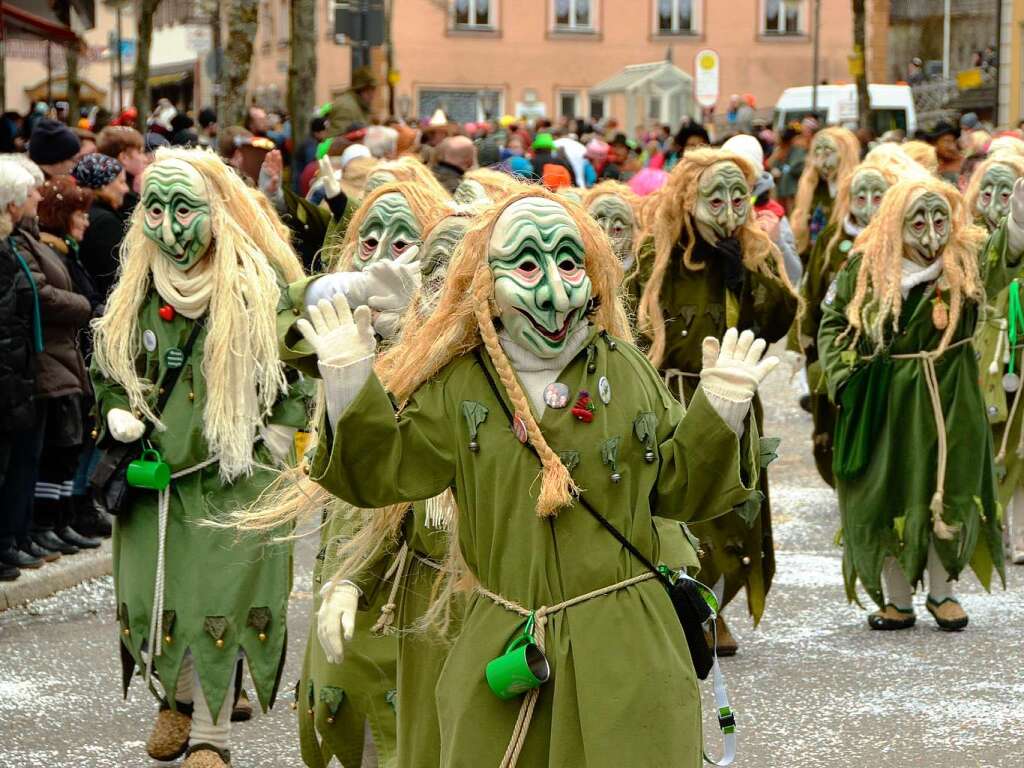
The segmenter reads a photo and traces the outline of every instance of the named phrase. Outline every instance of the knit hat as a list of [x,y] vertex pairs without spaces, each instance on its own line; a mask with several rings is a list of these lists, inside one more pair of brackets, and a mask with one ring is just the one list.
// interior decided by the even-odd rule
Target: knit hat
[[519,156],[511,156],[506,162],[511,173],[518,175],[527,177],[532,175],[533,170],[530,161],[523,157]]
[[114,158],[97,153],[83,156],[73,168],[71,174],[81,186],[90,189],[100,189],[113,181],[124,169],[120,162]]
[[532,147],[535,150],[554,150],[555,146],[552,134],[545,132],[537,134],[533,142]]
[[724,150],[732,152],[747,159],[760,171],[764,169],[764,153],[761,145],[755,137],[744,134],[739,134],[727,140],[721,147]]
[[80,151],[80,141],[71,129],[60,122],[47,118],[38,121],[30,137],[29,150],[29,158],[40,165],[54,165],[68,160],[74,157]]
[[547,163],[543,166],[542,175],[542,182],[549,190],[554,191],[564,187],[570,187],[572,183],[571,175],[568,169],[561,165],[552,163]]

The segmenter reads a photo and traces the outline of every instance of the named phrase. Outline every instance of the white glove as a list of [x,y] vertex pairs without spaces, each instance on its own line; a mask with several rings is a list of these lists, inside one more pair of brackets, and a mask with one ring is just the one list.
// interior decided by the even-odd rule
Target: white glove
[[367,306],[358,307],[353,314],[344,295],[336,294],[331,301],[322,298],[316,305],[306,306],[310,319],[301,318],[297,323],[297,328],[316,351],[319,361],[334,366],[342,367],[373,356],[376,344],[371,325],[371,313]]
[[297,428],[276,424],[267,424],[260,427],[260,434],[271,454],[278,463],[285,463],[289,458]]
[[107,414],[107,425],[110,435],[119,442],[126,443],[132,443],[141,438],[145,431],[145,424],[128,411],[123,409],[113,408]]
[[338,196],[342,191],[340,180],[329,157],[325,156],[318,161],[319,175],[326,198],[332,199]]
[[760,384],[779,362],[778,358],[773,356],[762,359],[767,344],[764,339],[756,339],[753,333],[748,330],[739,335],[735,328],[728,328],[721,343],[714,337],[705,338],[702,345],[703,365],[700,377],[702,386],[710,404],[734,432],[741,434],[743,422],[750,407],[750,403]]
[[1017,179],[1014,185],[1011,200],[1010,214],[1007,218],[1008,246],[1011,254],[1016,256],[1024,252],[1024,177]]
[[322,601],[317,617],[317,637],[328,662],[334,664],[340,664],[344,656],[344,642],[352,639],[354,631],[360,591],[355,585],[348,581],[334,582],[330,581],[321,588],[320,594]]
[[375,331],[383,338],[391,338],[397,334],[401,321],[413,297],[420,289],[422,282],[421,265],[418,259],[419,246],[410,246],[398,259],[377,261],[368,268],[373,281],[373,294],[368,297],[367,302],[373,312],[373,323]]

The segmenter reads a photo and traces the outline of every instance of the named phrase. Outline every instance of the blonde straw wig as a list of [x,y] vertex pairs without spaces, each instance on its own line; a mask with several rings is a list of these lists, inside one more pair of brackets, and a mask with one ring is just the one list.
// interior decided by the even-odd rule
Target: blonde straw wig
[[[696,227],[692,212],[695,208],[699,190],[699,180],[704,171],[719,162],[732,162],[740,168],[751,188],[758,177],[758,169],[747,159],[737,154],[719,149],[702,148],[688,151],[673,169],[659,196],[660,201],[652,227],[654,243],[654,262],[638,306],[638,329],[653,342],[647,356],[657,368],[663,361],[666,343],[665,321],[660,301],[660,296],[671,260],[672,253],[677,244],[683,243],[683,266],[692,271],[702,270],[705,265],[692,259],[696,240]],[[748,218],[736,234],[742,248],[744,267],[752,272],[758,272],[783,285],[795,295],[786,273],[781,252],[757,223],[751,208]]]
[[380,174],[390,174],[394,181],[411,183],[422,187],[427,194],[439,196],[443,199],[450,199],[450,196],[434,175],[430,168],[414,156],[404,156],[395,160],[388,161],[378,164],[370,174],[370,179]]
[[797,252],[802,253],[806,251],[810,242],[810,232],[809,227],[814,195],[821,180],[818,170],[813,161],[815,146],[827,137],[837,146],[839,160],[835,180],[838,184],[855,169],[860,157],[860,144],[853,132],[841,127],[829,127],[818,132],[812,140],[798,185],[794,201],[794,206],[790,219],[790,223],[796,242]]
[[[238,175],[214,154],[203,150],[159,149],[151,169],[166,161],[186,162],[198,172],[205,184],[211,211],[212,242],[202,260],[213,283],[203,348],[202,374],[208,386],[202,428],[211,455],[219,459],[221,477],[227,482],[252,470],[252,451],[258,428],[288,387],[279,357],[276,324],[281,282],[293,282],[303,277],[300,261],[291,249],[289,232],[261,192],[247,187]],[[152,266],[165,257],[143,230],[145,210],[137,205],[120,250],[120,266],[117,284],[108,299],[104,316],[93,321],[95,361],[103,375],[124,387],[132,412],[164,429],[149,403],[154,384],[137,373],[136,360],[143,350],[138,315],[152,288]]]
[[854,242],[854,251],[862,256],[855,289],[846,311],[851,328],[855,331],[853,344],[863,335],[872,341],[879,352],[883,348],[887,326],[898,332],[903,297],[901,291],[902,262],[904,257],[904,216],[910,205],[922,193],[935,193],[946,200],[950,210],[950,236],[942,253],[943,265],[942,278],[948,286],[949,321],[936,352],[944,352],[956,330],[965,297],[978,302],[983,301],[984,293],[978,266],[978,252],[987,237],[986,231],[970,222],[968,210],[959,192],[951,185],[933,177],[899,181],[886,192],[879,210],[871,222]]
[[463,179],[476,181],[482,186],[489,199],[493,202],[500,202],[509,196],[528,189],[520,177],[516,177],[507,173],[489,168],[475,168],[465,173]]
[[932,145],[920,140],[912,140],[904,143],[900,146],[906,154],[926,169],[927,172],[933,175],[937,175],[939,166],[936,148]]

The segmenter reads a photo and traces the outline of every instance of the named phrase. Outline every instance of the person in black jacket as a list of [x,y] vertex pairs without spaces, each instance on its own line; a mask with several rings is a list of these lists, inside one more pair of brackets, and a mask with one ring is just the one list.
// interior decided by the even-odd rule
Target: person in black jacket
[[12,251],[8,238],[12,230],[12,212],[20,219],[19,186],[15,181],[19,176],[26,183],[27,171],[11,162],[0,162],[0,414],[0,490],[0,582],[18,578],[21,568],[39,568],[43,561],[35,555],[21,550],[19,544],[28,538],[33,467],[31,452],[25,449],[32,444],[35,424],[34,394],[35,380],[35,355],[43,346],[37,293],[28,265]]
[[115,281],[119,264],[119,248],[125,232],[124,223],[118,212],[129,190],[126,181],[124,168],[119,161],[106,155],[97,153],[83,156],[72,170],[72,175],[80,186],[93,191],[94,199],[89,212],[90,225],[80,245],[79,253],[82,262],[91,275],[100,294],[105,297],[110,291]]

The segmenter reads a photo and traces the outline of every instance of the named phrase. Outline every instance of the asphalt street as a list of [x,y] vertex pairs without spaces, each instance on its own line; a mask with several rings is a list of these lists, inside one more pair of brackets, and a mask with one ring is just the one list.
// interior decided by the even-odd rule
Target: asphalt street
[[[739,600],[726,614],[740,643],[739,655],[723,662],[739,726],[739,768],[897,768],[1021,768],[1024,764],[1024,567],[1009,566],[1007,589],[986,594],[969,573],[959,587],[971,624],[963,634],[939,633],[917,596],[919,623],[913,630],[895,633],[870,632],[865,622],[866,610],[846,604],[840,572],[840,551],[834,543],[839,518],[833,493],[817,479],[810,453],[810,419],[798,408],[785,366],[780,366],[764,390],[769,434],[783,438],[779,459],[771,468],[778,568],[763,622],[754,630]],[[143,685],[134,686],[128,700],[122,701],[112,583],[109,577],[84,583],[50,598],[0,614],[0,768],[110,768],[158,766],[145,757],[144,744],[156,707]],[[299,767],[296,720],[285,692],[276,709],[234,729],[232,751],[235,768]],[[289,692],[297,676],[311,608],[310,569],[316,544],[307,538],[299,544],[295,585],[289,619],[289,657],[281,688]],[[719,753],[710,686],[705,690],[707,748]]]

